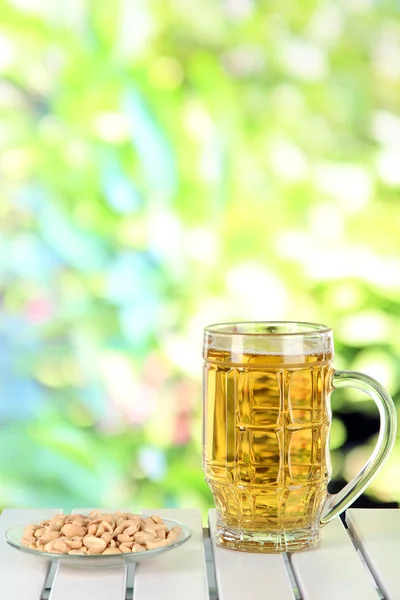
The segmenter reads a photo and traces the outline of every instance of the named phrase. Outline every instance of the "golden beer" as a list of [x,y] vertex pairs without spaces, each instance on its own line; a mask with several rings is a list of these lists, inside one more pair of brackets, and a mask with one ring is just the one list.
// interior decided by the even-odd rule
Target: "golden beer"
[[[321,527],[349,507],[362,492],[388,457],[396,438],[397,414],[392,399],[378,382],[363,373],[333,370],[333,333],[328,326],[310,323],[276,322],[218,324],[206,327],[204,333],[204,403],[204,442],[203,451],[205,476],[215,499],[218,517],[215,538],[218,544],[239,550],[258,552],[283,552],[309,548],[319,543]],[[329,436],[331,419],[330,394],[334,389],[348,386],[356,388],[368,394],[378,406],[381,418],[380,431],[374,452],[364,467],[337,495],[328,494],[327,487],[331,474],[329,451]]]
[[321,512],[325,502],[331,471],[329,456],[329,430],[331,418],[329,403],[329,392],[332,352],[315,354],[283,355],[244,352],[232,362],[232,351],[208,348],[205,352],[204,383],[204,468],[206,480],[211,489],[223,520],[224,532],[218,541],[224,545],[235,547],[239,535],[242,548],[257,552],[262,534],[262,551],[286,551],[317,543]]

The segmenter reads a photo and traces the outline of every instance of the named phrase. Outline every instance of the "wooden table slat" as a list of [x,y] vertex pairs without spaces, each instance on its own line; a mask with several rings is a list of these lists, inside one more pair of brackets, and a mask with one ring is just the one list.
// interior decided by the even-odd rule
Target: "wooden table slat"
[[346,514],[346,521],[353,536],[386,600],[400,600],[400,570],[399,566],[400,546],[400,509],[349,509]]
[[163,599],[161,600],[209,600],[206,566],[201,515],[199,509],[159,509],[153,508],[143,510],[143,514],[156,514],[166,518],[170,518],[183,523],[192,529],[193,534],[190,540],[180,547],[157,557],[139,562],[136,567],[133,600]]
[[291,563],[303,600],[364,600],[378,600],[379,596],[374,584],[372,576],[365,569],[340,519],[336,518],[322,529],[322,540],[318,547],[302,552],[291,554]]
[[124,567],[100,571],[96,570],[87,570],[72,568],[59,564],[55,574],[54,582],[50,593],[49,600],[87,600],[91,598],[98,600],[125,600],[126,594],[126,568]]
[[[95,570],[70,568],[68,566],[59,564],[56,571],[50,594],[49,600],[87,600],[93,598],[97,600],[125,600],[126,592],[126,568],[124,567],[99,571]],[[72,512],[86,514],[96,509],[90,508],[79,508]],[[118,509],[110,508],[100,508],[101,512],[113,512]],[[123,508],[121,512],[128,512],[129,509]]]
[[[353,544],[350,536],[338,518],[322,529],[322,541],[319,547],[290,555],[290,563],[303,600],[378,600],[380,596],[372,576]],[[137,563],[133,600],[147,600],[161,597],[166,600],[209,600],[204,546],[200,511],[196,509],[147,509],[144,513],[156,514],[183,522],[193,529],[193,538],[181,547],[163,555]],[[235,600],[263,596],[277,600],[293,600],[295,596],[282,555],[266,555],[237,552],[216,546],[213,541],[216,524],[216,510],[210,510],[209,519],[219,600]],[[400,552],[400,509],[351,509],[346,512],[349,530],[386,600],[400,600],[400,570],[397,565]],[[4,539],[4,532],[9,526],[27,520],[41,520],[62,511],[58,509],[5,509],[0,516],[0,600],[40,600],[51,562],[21,552],[9,546]],[[91,597],[100,600],[125,600],[128,569],[84,570],[58,565],[48,600],[86,600]],[[74,510],[87,514],[92,508]],[[100,509],[111,513],[116,509]]]
[[27,520],[43,520],[54,514],[60,513],[62,509],[4,509],[0,517],[0,597],[5,600],[40,600],[45,584],[51,563],[39,557],[24,553],[10,546],[4,539],[5,531],[11,526]]
[[210,534],[212,538],[212,543],[219,600],[241,600],[248,598],[264,597],[276,600],[293,600],[295,596],[281,555],[253,554],[222,548],[216,545],[214,541],[214,535],[216,527],[216,509],[209,511]]

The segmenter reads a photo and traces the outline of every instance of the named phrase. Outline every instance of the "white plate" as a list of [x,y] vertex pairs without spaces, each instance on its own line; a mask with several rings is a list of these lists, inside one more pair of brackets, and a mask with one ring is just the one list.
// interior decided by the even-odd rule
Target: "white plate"
[[[75,555],[61,554],[45,552],[29,548],[21,544],[21,540],[27,526],[36,522],[32,520],[23,522],[10,527],[5,533],[5,538],[8,543],[18,550],[43,559],[47,561],[55,561],[72,567],[94,569],[115,568],[134,563],[149,558],[154,557],[179,547],[190,539],[192,532],[187,526],[181,523],[167,518],[162,518],[169,530],[178,525],[182,530],[178,537],[177,541],[168,546],[162,547],[157,549],[140,552],[125,553],[118,555]],[[144,518],[147,515],[139,515]]]

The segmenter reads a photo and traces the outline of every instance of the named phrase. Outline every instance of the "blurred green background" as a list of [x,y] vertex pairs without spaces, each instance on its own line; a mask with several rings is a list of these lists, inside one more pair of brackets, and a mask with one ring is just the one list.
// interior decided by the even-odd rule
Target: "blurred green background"
[[[397,0],[223,0],[122,0],[106,1],[0,0],[0,506],[180,506],[208,507],[212,501],[201,472],[201,327],[217,321],[286,319],[315,321],[330,324],[335,332],[337,367],[365,371],[385,385],[400,406],[400,8]],[[356,392],[336,392],[332,398],[335,417],[332,432],[333,490],[341,486],[361,468],[376,441],[378,422],[376,405]],[[389,460],[360,502],[393,505],[400,501],[399,441]]]

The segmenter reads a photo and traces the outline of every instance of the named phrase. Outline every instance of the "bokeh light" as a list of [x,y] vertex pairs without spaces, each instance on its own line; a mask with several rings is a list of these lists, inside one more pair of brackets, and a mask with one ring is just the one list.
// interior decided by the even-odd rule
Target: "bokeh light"
[[[17,506],[142,506],[211,505],[201,466],[201,327],[217,321],[285,319],[324,322],[334,328],[338,368],[361,370],[381,381],[400,404],[400,166],[400,22],[397,2],[339,1],[257,3],[252,0],[226,0],[222,3],[168,0],[63,3],[63,8],[46,0],[0,0],[0,303],[0,506]],[[334,418],[331,436],[334,482],[348,481],[367,460],[378,425],[377,409],[367,397],[340,390],[333,395]],[[399,503],[398,469],[400,446],[398,440],[394,454],[365,494],[368,501]],[[355,432],[352,423],[362,414],[372,426]]]

